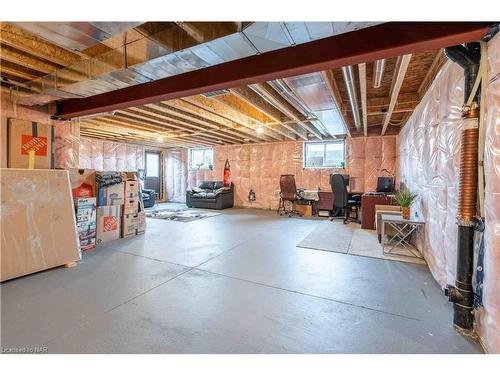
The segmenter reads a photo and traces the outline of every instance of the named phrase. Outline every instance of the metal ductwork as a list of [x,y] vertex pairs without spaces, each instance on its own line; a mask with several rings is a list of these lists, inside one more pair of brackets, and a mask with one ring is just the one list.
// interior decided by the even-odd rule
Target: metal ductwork
[[355,126],[358,131],[362,130],[361,129],[361,120],[359,110],[359,106],[357,97],[356,92],[354,80],[354,72],[352,66],[344,66],[342,70],[344,81],[346,86],[350,104],[352,111]]
[[474,320],[473,309],[474,296],[472,282],[473,274],[474,236],[477,223],[477,218],[478,162],[479,116],[480,93],[478,89],[470,105],[466,105],[479,72],[480,56],[480,48],[479,43],[471,43],[465,46],[460,45],[446,48],[445,53],[450,60],[460,65],[464,70],[465,81],[464,90],[464,105],[461,116],[464,120],[461,141],[461,151],[459,176],[459,196],[457,222],[458,226],[457,263],[455,282],[454,286],[448,285],[445,291],[454,307],[454,326],[465,333],[472,333]]
[[[377,23],[365,22],[254,22],[246,26],[243,30],[214,39],[179,50],[174,50],[162,41],[166,35],[155,36],[156,34],[134,40],[102,55],[80,61],[76,64],[56,71],[48,75],[25,83],[12,88],[14,96],[19,104],[30,105],[40,105],[61,99],[87,97],[134,85],[168,77],[281,48],[303,43],[372,26]],[[189,30],[191,34],[195,32],[191,26]]]
[[55,44],[74,51],[82,51],[94,45],[102,42],[116,35],[138,26],[143,22],[14,22],[13,24],[24,30],[29,32]]
[[373,79],[373,88],[378,88],[381,86],[381,82],[383,77],[383,72],[384,74],[386,60],[384,59],[379,59],[381,60],[377,60],[374,62]]

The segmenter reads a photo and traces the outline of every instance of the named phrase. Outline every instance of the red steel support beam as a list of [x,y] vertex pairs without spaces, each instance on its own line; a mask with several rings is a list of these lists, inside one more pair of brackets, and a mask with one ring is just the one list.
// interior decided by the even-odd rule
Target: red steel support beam
[[486,33],[494,22],[390,22],[359,30],[228,62],[190,72],[81,99],[69,99],[58,103],[56,116],[62,119],[66,119],[177,98],[200,94],[206,92],[267,81],[280,78],[320,71],[412,53],[438,49],[458,44],[480,40]]

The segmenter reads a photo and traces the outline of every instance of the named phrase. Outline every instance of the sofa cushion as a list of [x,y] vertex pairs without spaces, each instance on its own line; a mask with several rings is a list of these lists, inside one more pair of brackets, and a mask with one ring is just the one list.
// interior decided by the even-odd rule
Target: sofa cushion
[[223,187],[221,187],[219,188],[218,189],[214,191],[215,195],[219,194],[220,193],[221,193],[227,189]]
[[214,182],[210,181],[204,181],[200,183],[198,187],[201,189],[206,190],[213,190],[214,188]]
[[209,199],[214,199],[216,196],[216,194],[212,192],[201,192],[199,193],[195,193],[192,195],[194,198]]
[[217,190],[224,187],[223,181],[216,181],[215,180],[213,189],[216,190]]

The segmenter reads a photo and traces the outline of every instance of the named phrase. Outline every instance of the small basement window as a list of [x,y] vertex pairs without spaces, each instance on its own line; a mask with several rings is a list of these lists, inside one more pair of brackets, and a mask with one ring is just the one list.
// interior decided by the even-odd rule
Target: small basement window
[[213,169],[213,148],[193,148],[189,150],[189,169]]
[[341,168],[345,163],[345,140],[339,140],[337,141],[315,142],[304,142],[304,168]]

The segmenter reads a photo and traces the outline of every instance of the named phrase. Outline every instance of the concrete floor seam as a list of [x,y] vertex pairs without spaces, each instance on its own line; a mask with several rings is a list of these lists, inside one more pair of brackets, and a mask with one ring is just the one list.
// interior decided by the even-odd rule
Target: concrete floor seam
[[420,319],[412,317],[394,313],[365,306],[355,304],[326,297],[311,294],[302,292],[280,287],[245,279],[227,275],[222,274],[215,272],[210,271],[203,269],[195,268],[196,270],[220,276],[226,277],[237,280],[275,289],[298,294],[319,299],[330,301],[336,303],[364,309],[379,313],[385,314],[406,319],[416,321],[421,321]]
[[104,311],[105,314],[110,312],[121,306],[122,306],[128,303],[141,296],[146,294],[151,291],[175,279],[182,275],[191,271],[196,268],[192,267],[188,269],[169,279],[133,297],[109,309]]
[[182,264],[164,260],[146,256],[138,254],[136,254],[123,250],[118,250],[112,249],[110,250],[118,252],[124,254],[125,254],[150,260],[155,261],[162,263],[168,264],[185,267],[192,268],[192,266],[190,266]]

